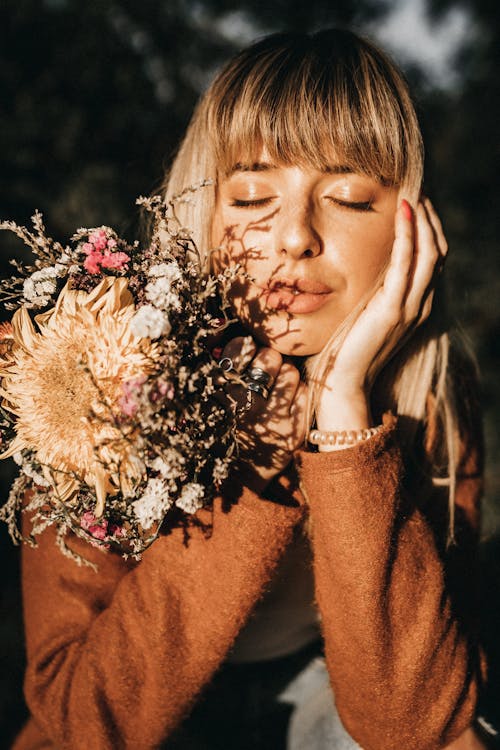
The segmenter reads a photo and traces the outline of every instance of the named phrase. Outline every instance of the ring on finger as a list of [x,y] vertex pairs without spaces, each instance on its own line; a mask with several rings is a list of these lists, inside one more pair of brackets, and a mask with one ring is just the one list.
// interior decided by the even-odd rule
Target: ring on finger
[[234,366],[233,361],[230,357],[225,357],[220,360],[218,364],[224,375],[226,375],[231,372],[236,371]]
[[274,379],[271,374],[259,367],[249,367],[244,374],[245,381],[246,380],[257,383],[262,384],[265,388],[270,389],[274,383]]
[[270,392],[268,388],[262,383],[257,382],[253,380],[251,380],[246,383],[245,387],[248,392],[256,393],[266,400],[269,398],[269,394]]

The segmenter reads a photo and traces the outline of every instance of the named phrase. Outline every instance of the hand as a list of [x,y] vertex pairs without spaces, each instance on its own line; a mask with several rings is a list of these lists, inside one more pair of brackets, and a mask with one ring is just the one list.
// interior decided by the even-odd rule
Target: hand
[[[223,350],[221,360],[226,357],[232,360],[235,371],[227,374],[228,382],[226,390],[236,403],[239,416],[238,432],[239,454],[239,469],[249,486],[258,491],[262,491],[266,485],[290,463],[294,451],[303,444],[306,432],[307,385],[300,381],[299,370],[289,362],[283,362],[281,354],[269,348],[258,349],[252,339],[239,337],[230,341]],[[247,391],[244,382],[244,371],[250,367],[259,367],[272,377],[272,385],[267,401],[261,395]]]
[[447,253],[447,245],[439,219],[428,199],[420,201],[413,217],[407,203],[403,202],[397,212],[395,220],[395,238],[389,264],[382,284],[361,313],[348,333],[327,376],[317,409],[317,421],[319,429],[329,430],[358,429],[372,425],[369,410],[369,391],[378,372],[416,327],[428,318],[432,305],[436,277],[441,269]]

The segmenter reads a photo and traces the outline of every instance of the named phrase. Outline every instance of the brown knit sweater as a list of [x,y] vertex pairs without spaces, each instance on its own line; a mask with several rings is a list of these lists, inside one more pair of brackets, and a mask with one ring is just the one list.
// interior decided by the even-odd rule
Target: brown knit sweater
[[32,717],[14,745],[15,750],[54,748],[61,750],[144,750],[159,747],[184,717],[227,654],[244,623],[271,580],[278,561],[309,508],[311,522],[317,602],[320,608],[328,667],[340,716],[349,732],[365,750],[435,750],[446,746],[472,723],[482,671],[475,633],[473,595],[481,458],[472,441],[465,441],[457,490],[457,544],[446,548],[447,491],[424,492],[424,484],[404,471],[395,420],[387,420],[384,429],[372,439],[346,450],[326,453],[298,452],[296,460],[302,493],[280,490],[289,502],[260,498],[246,488],[230,510],[219,500],[212,515],[203,510],[199,515],[214,522],[210,538],[194,528],[186,545],[180,528],[156,541],[140,563],[126,562],[119,556],[94,549],[75,539],[71,544],[99,564],[99,573],[78,566],[60,553],[49,530],[43,534],[38,549],[24,548],[22,563],[28,668],[24,688]]

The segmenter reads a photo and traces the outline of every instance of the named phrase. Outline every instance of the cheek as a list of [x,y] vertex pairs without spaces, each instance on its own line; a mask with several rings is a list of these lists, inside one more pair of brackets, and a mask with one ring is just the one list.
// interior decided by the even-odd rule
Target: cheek
[[392,217],[384,222],[374,220],[370,225],[364,226],[362,231],[352,231],[346,239],[343,256],[345,265],[345,275],[349,286],[361,292],[367,291],[375,282],[389,261],[394,240],[394,229]]
[[377,275],[388,262],[390,257],[394,239],[394,231],[390,228],[376,236],[368,236],[366,239],[366,252],[363,258],[363,265],[365,266],[367,275]]
[[234,222],[234,218],[230,216],[225,215],[222,210],[216,208],[212,221],[211,228],[211,239],[213,251],[212,258],[212,268],[215,273],[220,272],[230,265],[238,264],[246,269],[251,255],[248,250],[249,239],[240,224]]
[[216,207],[211,225],[211,246],[212,250],[211,261],[211,271],[217,274],[222,271],[225,265],[221,249],[223,242],[223,233],[222,229],[223,225],[219,210]]

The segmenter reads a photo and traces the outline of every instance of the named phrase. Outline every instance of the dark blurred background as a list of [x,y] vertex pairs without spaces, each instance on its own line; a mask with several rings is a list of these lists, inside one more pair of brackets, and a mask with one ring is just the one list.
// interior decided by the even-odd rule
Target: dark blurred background
[[[488,461],[482,544],[484,636],[495,674],[500,673],[500,604],[500,473],[497,462],[500,452],[500,389],[496,380],[500,366],[498,205],[497,126],[499,119],[499,3],[494,0],[336,0],[269,0],[265,2],[209,0],[2,0],[0,7],[0,217],[26,223],[36,207],[44,213],[50,234],[64,241],[80,226],[110,225],[131,239],[139,227],[135,197],[153,191],[159,184],[186,125],[196,99],[220,66],[235,50],[274,30],[311,30],[330,25],[348,25],[380,41],[404,69],[412,85],[426,141],[426,189],[441,214],[451,249],[448,264],[452,306],[470,339],[482,369]],[[0,747],[7,747],[26,714],[21,689],[24,659],[17,551],[2,525],[0,529]],[[9,275],[8,257],[26,257],[18,241],[0,232],[0,274]],[[499,723],[499,682],[496,676],[489,692],[483,699],[483,712],[490,721]],[[0,500],[5,499],[14,470],[10,462],[0,462]]]

